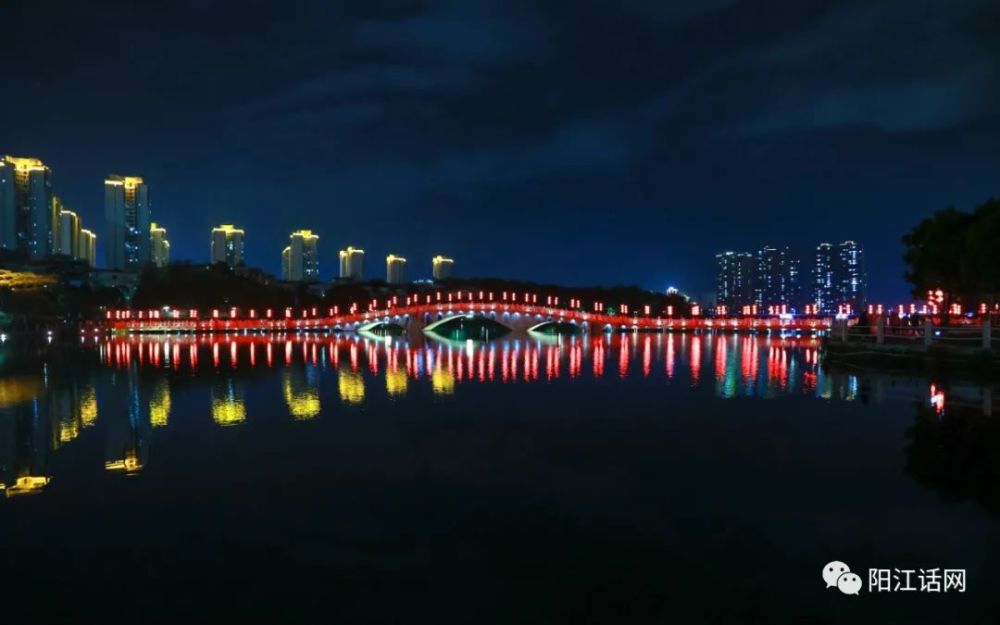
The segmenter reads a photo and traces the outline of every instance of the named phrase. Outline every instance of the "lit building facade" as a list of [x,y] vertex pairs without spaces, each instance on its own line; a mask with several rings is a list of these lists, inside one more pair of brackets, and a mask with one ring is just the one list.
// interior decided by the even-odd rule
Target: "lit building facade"
[[53,253],[68,256],[75,259],[80,258],[80,252],[79,243],[81,227],[80,219],[76,213],[62,207],[56,197],[53,201],[57,214],[57,229]]
[[764,311],[772,307],[776,309],[785,306],[789,313],[795,311],[803,306],[802,295],[801,264],[798,252],[789,247],[778,248],[764,245],[757,254],[757,265],[755,291],[756,304]]
[[867,280],[863,248],[857,242],[848,240],[841,243],[837,246],[837,266],[836,281],[839,285],[841,302],[851,306],[853,311],[861,311],[866,302]]
[[151,260],[150,232],[151,222],[151,212],[148,194],[148,188],[141,177],[111,175],[105,180],[106,262],[108,269],[130,271],[136,271]]
[[716,306],[726,306],[729,313],[737,313],[741,311],[742,307],[754,304],[756,300],[755,286],[756,262],[752,253],[727,251],[716,255],[717,263]]
[[361,280],[363,276],[364,249],[349,247],[339,252],[340,270],[339,272],[340,278],[357,280]]
[[406,259],[402,257],[391,254],[386,257],[386,282],[390,284],[403,284],[405,281],[405,271]]
[[224,224],[212,229],[210,257],[212,264],[224,263],[233,268],[244,263],[244,230],[237,228],[231,224]]
[[864,251],[861,245],[851,240],[837,244],[821,243],[817,248],[813,277],[814,282],[813,297],[818,310],[823,313],[834,314],[838,312],[846,305],[856,312],[862,309],[866,303],[867,279],[865,268]]
[[816,306],[818,311],[825,313],[836,311],[840,298],[835,269],[838,263],[838,258],[835,248],[832,244],[823,242],[817,246],[813,274],[813,302]]
[[5,156],[0,161],[0,247],[24,252],[32,258],[44,258],[52,253],[54,244],[55,217],[52,199],[51,171],[39,159]]
[[151,262],[157,267],[163,268],[169,264],[170,252],[170,244],[167,238],[167,232],[165,228],[153,222],[150,225],[150,246]]
[[432,275],[434,280],[441,280],[449,278],[453,275],[454,260],[440,255],[437,255],[432,260]]
[[308,230],[300,230],[290,234],[290,244],[282,251],[282,278],[287,281],[308,282],[319,281],[318,241],[319,236]]
[[96,266],[96,242],[97,236],[91,231],[87,229],[81,229],[79,235],[79,240],[78,247],[80,259],[86,261],[88,265],[92,267]]

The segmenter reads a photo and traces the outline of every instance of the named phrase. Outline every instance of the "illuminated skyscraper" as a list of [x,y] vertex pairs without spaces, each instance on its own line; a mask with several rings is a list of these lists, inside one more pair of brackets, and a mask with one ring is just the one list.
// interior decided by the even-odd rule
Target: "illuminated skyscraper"
[[817,248],[816,259],[813,273],[814,287],[814,297],[819,311],[830,314],[837,313],[843,305],[849,305],[853,311],[861,311],[866,301],[866,275],[863,248],[854,241],[845,241],[839,244],[821,243]]
[[167,235],[166,229],[154,222],[150,224],[150,234],[151,240],[150,244],[151,252],[151,261],[157,267],[164,267],[169,264],[170,250],[170,244]]
[[151,214],[147,186],[141,177],[111,175],[105,181],[105,216],[107,232],[106,259],[108,269],[135,271],[150,261],[150,234]]
[[5,156],[0,161],[0,247],[24,252],[34,258],[44,258],[53,252],[53,232],[56,226],[51,197],[51,171],[39,159]]
[[210,258],[212,264],[224,263],[231,267],[235,267],[244,263],[244,255],[243,251],[244,241],[244,231],[231,224],[224,224],[212,229]]
[[318,236],[309,230],[300,230],[290,234],[290,244],[282,251],[282,279],[288,281],[296,281],[313,282],[319,280],[318,246]]
[[716,255],[718,267],[716,298],[716,305],[727,307],[729,313],[740,313],[744,305],[751,305],[755,303],[755,285],[756,263],[753,255],[749,253],[727,251]]
[[81,226],[78,214],[62,207],[58,199],[54,197],[53,201],[55,210],[57,214],[57,231],[53,253],[68,256],[75,259],[80,258],[79,243]]
[[96,264],[96,235],[91,231],[87,229],[81,229],[79,235],[79,241],[78,246],[79,254],[79,258],[86,261],[93,268]]
[[386,258],[386,281],[390,284],[401,284],[405,282],[405,271],[406,259],[402,257],[391,254]]
[[860,311],[866,302],[866,296],[867,278],[865,269],[864,250],[857,242],[848,240],[841,243],[837,246],[837,252],[836,281],[839,287],[840,302],[851,306],[854,311]]
[[356,280],[361,280],[363,276],[363,270],[364,250],[349,247],[339,252],[340,270],[339,277]]
[[756,294],[756,302],[762,311],[772,307],[777,308],[785,305],[790,313],[803,305],[799,255],[794,249],[787,247],[779,248],[765,246],[757,253]]
[[817,246],[813,276],[813,300],[819,311],[825,313],[835,311],[840,299],[835,268],[839,262],[833,245],[824,242]]
[[443,280],[451,277],[453,271],[454,263],[453,259],[439,255],[432,258],[432,275],[435,280]]

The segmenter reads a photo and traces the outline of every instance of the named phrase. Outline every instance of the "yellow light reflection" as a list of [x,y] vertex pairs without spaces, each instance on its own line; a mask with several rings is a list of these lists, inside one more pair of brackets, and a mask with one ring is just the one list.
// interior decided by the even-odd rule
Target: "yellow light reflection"
[[92,386],[84,390],[80,403],[80,419],[83,427],[92,427],[96,422],[98,413],[98,409],[95,389]]
[[363,402],[365,393],[364,380],[360,374],[342,368],[339,372],[339,391],[341,399],[346,402],[358,404]]
[[0,379],[0,408],[6,408],[25,401],[29,401],[35,398],[40,392],[43,386],[41,377],[25,376],[17,376],[4,379]]
[[105,469],[111,471],[122,471],[129,474],[137,472],[143,467],[135,449],[126,450],[124,458],[117,460],[105,461]]
[[321,405],[318,393],[315,389],[311,388],[296,391],[293,387],[290,373],[286,370],[283,379],[283,392],[285,401],[292,417],[297,420],[306,420],[315,418],[320,413]]
[[435,395],[450,395],[454,393],[455,385],[455,377],[449,370],[441,369],[435,369],[432,374],[432,390]]
[[246,415],[245,406],[243,402],[234,398],[223,398],[221,399],[215,398],[212,403],[212,413],[214,421],[221,426],[229,426],[241,424],[245,421]]
[[168,423],[171,407],[171,399],[169,386],[165,381],[161,381],[150,401],[150,422],[153,427],[165,427]]
[[7,486],[0,484],[0,489],[5,490],[6,497],[12,497],[21,495],[34,494],[40,492],[52,479],[46,476],[36,476],[26,475],[16,479],[14,484]]
[[404,370],[388,370],[385,375],[387,392],[391,396],[397,396],[405,394],[408,388],[408,378]]
[[230,379],[224,386],[213,387],[212,396],[212,415],[215,422],[222,426],[230,426],[242,424],[246,418],[246,408],[241,393],[237,394],[233,383]]
[[60,421],[59,437],[60,443],[67,443],[75,439],[79,433],[79,428],[77,422],[73,421]]

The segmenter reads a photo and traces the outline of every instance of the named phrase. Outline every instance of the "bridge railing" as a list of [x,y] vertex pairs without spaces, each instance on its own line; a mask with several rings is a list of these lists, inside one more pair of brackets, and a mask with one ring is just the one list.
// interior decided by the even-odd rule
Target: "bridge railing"
[[368,323],[376,320],[401,316],[419,317],[428,314],[435,315],[464,314],[468,312],[524,315],[547,319],[584,322],[593,327],[602,327],[670,330],[747,331],[801,331],[824,332],[830,329],[831,320],[821,318],[761,317],[740,317],[722,318],[707,316],[681,317],[611,314],[544,305],[495,302],[454,302],[409,305],[338,314],[331,308],[326,315],[315,309],[302,311],[294,316],[289,309],[276,317],[269,309],[263,317],[252,310],[213,311],[208,317],[193,311],[116,311],[100,322],[92,324],[86,329],[146,332],[227,332],[244,330],[263,331],[293,331]]
[[897,318],[879,315],[866,324],[851,324],[846,320],[835,320],[831,333],[831,341],[861,345],[889,345],[918,347],[924,349],[939,347],[1000,352],[1000,329],[989,318],[966,320],[960,323],[944,325],[936,323],[931,318],[925,318],[917,323],[904,323]]

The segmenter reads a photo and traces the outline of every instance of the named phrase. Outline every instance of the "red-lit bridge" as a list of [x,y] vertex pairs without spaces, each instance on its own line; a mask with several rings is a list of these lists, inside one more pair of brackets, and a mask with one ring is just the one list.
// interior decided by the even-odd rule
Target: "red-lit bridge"
[[605,331],[609,330],[666,332],[702,331],[787,332],[817,333],[831,330],[831,319],[814,317],[708,317],[697,315],[682,318],[648,314],[614,314],[535,304],[472,301],[466,302],[392,305],[360,312],[354,307],[343,314],[337,307],[321,310],[316,308],[275,310],[236,309],[206,311],[165,309],[157,310],[110,310],[103,321],[91,324],[89,331],[148,333],[191,333],[349,331],[372,329],[381,324],[394,324],[406,329],[420,329],[444,319],[473,316],[489,318],[513,330],[534,330],[550,323],[571,323],[587,331]]

